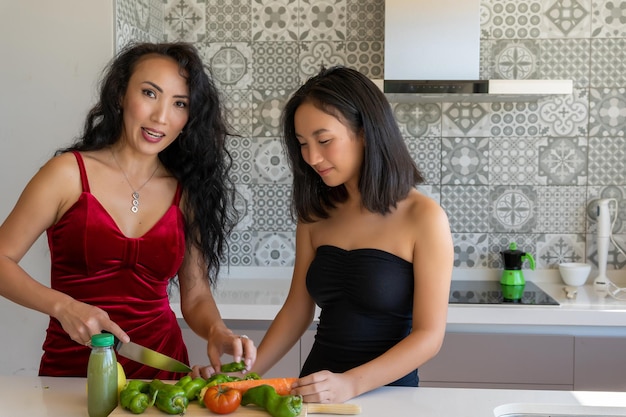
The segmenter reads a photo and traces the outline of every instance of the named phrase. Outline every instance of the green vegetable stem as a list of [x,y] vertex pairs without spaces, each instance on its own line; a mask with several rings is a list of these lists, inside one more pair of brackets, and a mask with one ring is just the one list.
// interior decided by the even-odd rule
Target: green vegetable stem
[[154,379],[150,384],[150,393],[156,396],[155,404],[158,409],[170,415],[179,414],[184,414],[187,408],[189,401],[187,398],[185,390],[180,386],[165,383],[158,379]]
[[302,409],[302,397],[299,395],[279,395],[273,387],[268,385],[261,385],[256,387],[248,389],[243,395],[241,405],[254,404],[264,408],[272,417],[294,417],[299,415]]
[[149,396],[150,390],[150,383],[138,380],[130,380],[125,386],[120,393],[120,405],[134,414],[141,414],[150,406],[154,404],[156,397],[156,392],[151,397]]
[[242,360],[238,362],[233,362],[221,365],[220,371],[229,373],[230,372],[240,372],[246,369],[245,362]]

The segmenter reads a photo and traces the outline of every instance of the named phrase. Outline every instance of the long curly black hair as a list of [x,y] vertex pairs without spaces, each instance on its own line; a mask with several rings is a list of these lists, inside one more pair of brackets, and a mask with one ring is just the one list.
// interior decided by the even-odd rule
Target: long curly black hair
[[56,155],[70,151],[91,151],[109,147],[119,139],[122,133],[123,115],[119,110],[131,76],[139,60],[147,54],[156,54],[172,58],[177,62],[189,88],[189,118],[184,130],[175,141],[159,154],[160,161],[180,183],[188,209],[185,215],[186,246],[194,245],[200,249],[206,263],[209,283],[214,286],[217,281],[221,263],[227,259],[228,237],[239,219],[235,204],[236,189],[229,175],[232,164],[232,157],[226,148],[226,138],[234,135],[226,121],[223,105],[218,91],[210,76],[210,71],[203,63],[196,48],[188,43],[176,42],[171,43],[135,43],[127,45],[110,63],[105,70],[100,86],[99,102],[88,112],[82,135],[69,147],[57,150]]
[[397,203],[406,197],[411,189],[425,180],[411,157],[393,114],[392,108],[382,91],[370,80],[360,72],[343,66],[322,68],[319,73],[308,79],[290,98],[284,108],[281,117],[283,133],[283,143],[293,175],[291,212],[293,217],[306,223],[329,217],[329,210],[348,198],[346,186],[327,187],[313,168],[304,161],[296,135],[294,118],[296,111],[302,103],[309,102],[321,110],[345,122],[354,133],[362,132],[365,140],[364,157],[358,184],[363,206],[370,211],[384,215],[396,207]]

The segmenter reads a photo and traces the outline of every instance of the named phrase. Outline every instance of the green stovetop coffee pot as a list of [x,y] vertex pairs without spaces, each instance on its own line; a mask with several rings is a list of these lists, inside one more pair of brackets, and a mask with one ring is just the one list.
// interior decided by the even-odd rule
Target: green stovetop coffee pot
[[522,270],[522,266],[525,260],[529,261],[531,271],[535,269],[535,261],[531,254],[523,252],[517,249],[517,243],[511,242],[508,249],[500,252],[504,264],[504,268],[500,282],[502,287],[502,291],[504,300],[512,301],[521,300],[525,284],[524,276]]

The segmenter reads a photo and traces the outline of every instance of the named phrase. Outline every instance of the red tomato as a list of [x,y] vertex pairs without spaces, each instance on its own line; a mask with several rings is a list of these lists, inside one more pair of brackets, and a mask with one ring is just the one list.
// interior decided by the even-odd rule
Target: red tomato
[[242,396],[240,391],[219,385],[211,386],[206,390],[203,401],[206,407],[211,411],[218,414],[228,414],[234,412],[239,406],[241,402]]

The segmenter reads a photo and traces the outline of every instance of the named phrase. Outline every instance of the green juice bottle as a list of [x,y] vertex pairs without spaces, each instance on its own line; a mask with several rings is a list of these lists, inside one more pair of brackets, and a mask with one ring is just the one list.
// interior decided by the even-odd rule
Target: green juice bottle
[[117,359],[113,348],[114,342],[113,334],[103,333],[93,335],[91,341],[92,350],[89,358],[87,375],[88,383],[88,413],[89,417],[106,417],[117,407],[118,403],[117,370]]

